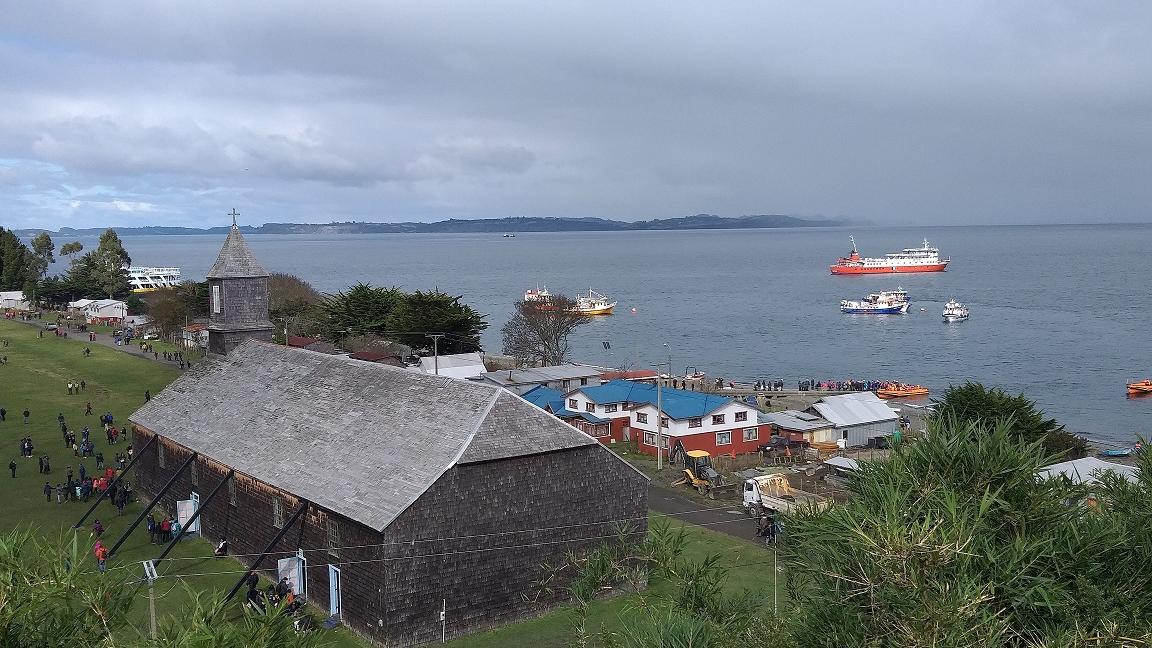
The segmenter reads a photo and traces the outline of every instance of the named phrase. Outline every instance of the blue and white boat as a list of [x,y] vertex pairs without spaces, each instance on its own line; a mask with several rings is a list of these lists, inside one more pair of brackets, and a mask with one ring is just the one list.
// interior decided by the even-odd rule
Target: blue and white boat
[[841,300],[840,308],[843,313],[860,314],[903,314],[907,312],[910,302],[907,291],[899,288],[893,291],[882,291],[878,293],[873,293],[860,300]]

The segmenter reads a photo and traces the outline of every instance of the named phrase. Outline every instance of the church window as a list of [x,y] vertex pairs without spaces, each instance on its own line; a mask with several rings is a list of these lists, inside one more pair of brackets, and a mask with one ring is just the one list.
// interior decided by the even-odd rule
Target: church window
[[283,501],[279,496],[272,496],[272,523],[275,528],[283,528],[285,524]]
[[339,550],[341,543],[340,529],[336,522],[332,519],[328,519],[326,524],[328,552],[333,555],[339,555]]
[[213,285],[211,289],[212,312],[218,314],[222,312],[221,285]]
[[237,495],[235,481],[235,477],[228,479],[228,488],[229,504],[232,506],[238,506]]
[[157,461],[158,467],[162,469],[166,468],[166,457],[165,446],[163,442],[157,443]]

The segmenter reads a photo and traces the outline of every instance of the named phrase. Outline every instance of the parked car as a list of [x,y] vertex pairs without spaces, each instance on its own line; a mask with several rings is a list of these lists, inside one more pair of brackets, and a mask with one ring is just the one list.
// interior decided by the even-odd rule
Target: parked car
[[142,339],[147,340],[158,340],[160,336],[157,332],[149,332],[143,335]]
[[44,329],[45,330],[53,331],[58,329],[58,325],[55,323],[49,323],[45,324]]

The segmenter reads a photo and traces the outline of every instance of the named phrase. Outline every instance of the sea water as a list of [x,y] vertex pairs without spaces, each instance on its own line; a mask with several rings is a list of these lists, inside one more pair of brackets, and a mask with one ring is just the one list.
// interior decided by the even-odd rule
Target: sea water
[[[1106,444],[1127,444],[1137,433],[1149,436],[1152,398],[1126,398],[1125,382],[1152,375],[1148,324],[1152,298],[1143,277],[1152,249],[1152,225],[1100,226],[836,228],[630,232],[520,233],[513,239],[498,234],[248,235],[251,248],[268,270],[296,274],[324,292],[338,292],[358,282],[452,293],[487,316],[490,326],[482,337],[486,350],[500,352],[502,328],[525,289],[539,286],[571,296],[591,288],[619,302],[616,313],[578,329],[571,340],[576,360],[618,367],[696,370],[731,381],[781,378],[792,389],[800,379],[889,379],[924,384],[936,392],[970,379],[1025,394],[1070,429]],[[849,235],[854,233],[860,252],[868,257],[919,245],[925,237],[952,261],[945,273],[832,277],[827,266],[850,251]],[[136,265],[180,266],[185,279],[201,280],[214,261],[224,236],[126,236],[123,240]],[[897,287],[908,290],[913,304],[905,316],[842,315],[838,302]],[[967,305],[973,314],[966,323],[944,324],[940,312],[950,297]],[[89,250],[96,242],[82,239]]]

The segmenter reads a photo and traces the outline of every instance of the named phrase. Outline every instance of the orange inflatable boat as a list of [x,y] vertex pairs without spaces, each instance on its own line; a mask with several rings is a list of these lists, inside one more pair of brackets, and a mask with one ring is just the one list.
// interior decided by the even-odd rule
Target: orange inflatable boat
[[929,389],[920,385],[892,384],[876,391],[877,396],[884,399],[905,397],[922,396],[929,394]]
[[1152,380],[1146,380],[1148,379],[1127,384],[1127,391],[1129,395],[1144,394],[1152,394]]

